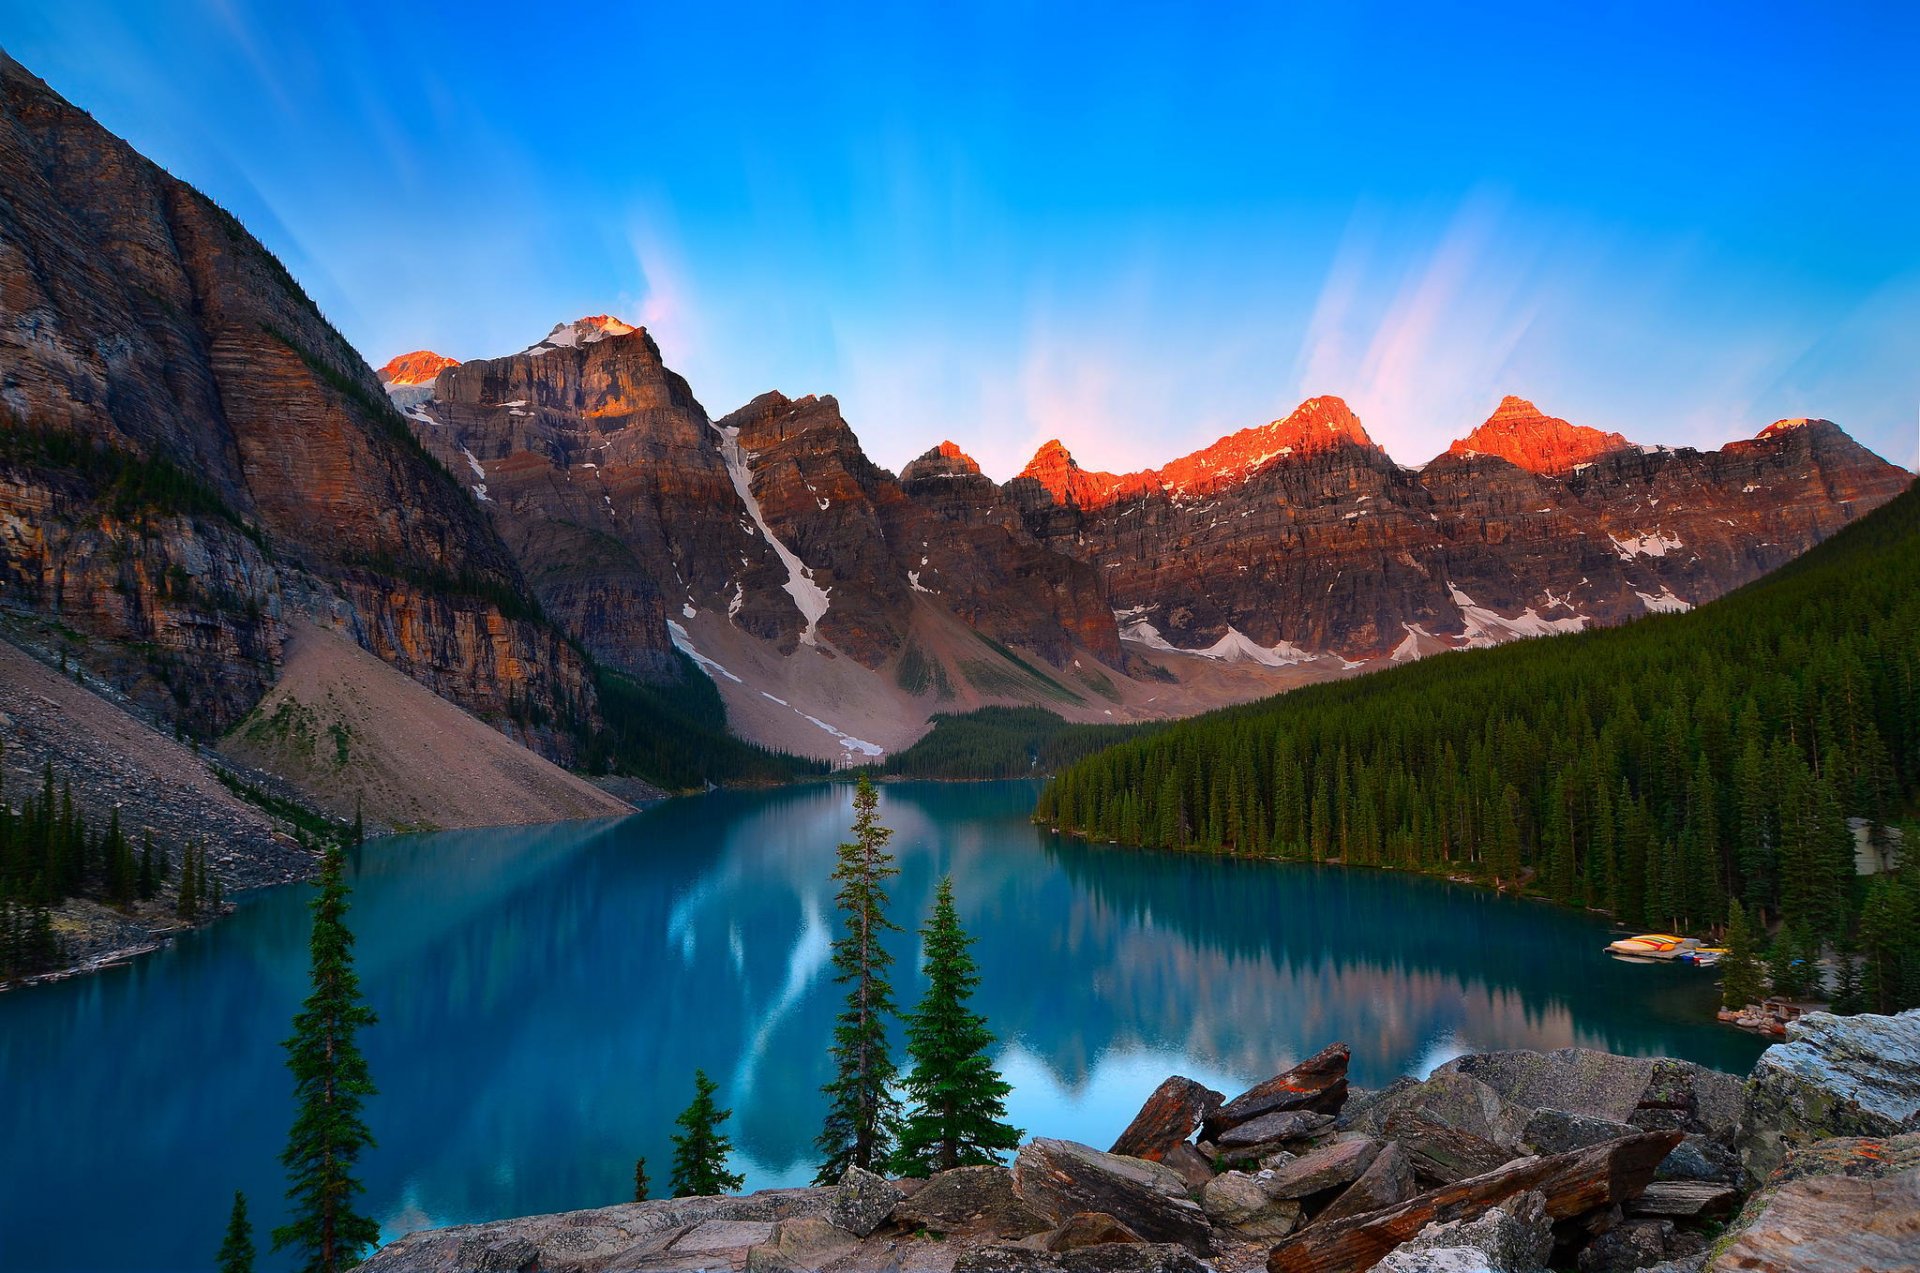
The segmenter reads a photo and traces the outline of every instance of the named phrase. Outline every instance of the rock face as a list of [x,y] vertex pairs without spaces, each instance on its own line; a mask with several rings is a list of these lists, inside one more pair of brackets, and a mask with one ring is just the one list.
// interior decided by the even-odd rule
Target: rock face
[[1350,1050],[1343,1044],[1334,1044],[1284,1072],[1246,1091],[1212,1113],[1205,1121],[1205,1138],[1217,1141],[1223,1134],[1264,1115],[1294,1111],[1336,1114],[1345,1101]]
[[537,621],[514,560],[480,508],[418,447],[371,372],[264,247],[213,202],[160,170],[0,54],[0,290],[9,319],[0,335],[0,593],[9,605],[44,612],[97,641],[87,656],[101,674],[153,712],[205,736],[231,725],[271,681],[289,612],[337,629],[431,688],[563,759],[571,741],[555,728],[510,724],[510,707],[552,722],[594,711],[583,664],[555,630]]
[[1554,1244],[1544,1194],[1529,1192],[1517,1195],[1475,1219],[1431,1223],[1374,1267],[1382,1273],[1536,1273],[1545,1266]]
[[1862,449],[1828,421],[1785,423],[1713,453],[1633,446],[1622,437],[1553,420],[1520,399],[1506,399],[1485,425],[1419,470],[1402,468],[1377,447],[1339,399],[1312,399],[1283,421],[1239,434],[1161,469],[1119,476],[1082,470],[1058,443],[1049,443],[1009,487],[1040,539],[1097,566],[1128,641],[1242,659],[1300,661],[1318,654],[1403,660],[1444,649],[1620,622],[1650,612],[1696,606],[1777,566],[1905,489],[1911,475]]
[[1890,1136],[1920,1129],[1920,1009],[1893,1016],[1809,1014],[1788,1025],[1789,1041],[1769,1047],[1757,1063],[1747,1090],[1740,1132],[1741,1158],[1750,1180],[1766,1180],[1793,1147],[1836,1136]]
[[1186,1182],[1177,1173],[1156,1163],[1104,1153],[1069,1141],[1041,1138],[1022,1146],[1012,1171],[1016,1191],[1027,1204],[1061,1221],[1079,1212],[1101,1212],[1119,1220],[1150,1243],[1175,1243],[1202,1255],[1209,1249],[1210,1231],[1205,1212],[1188,1197]]

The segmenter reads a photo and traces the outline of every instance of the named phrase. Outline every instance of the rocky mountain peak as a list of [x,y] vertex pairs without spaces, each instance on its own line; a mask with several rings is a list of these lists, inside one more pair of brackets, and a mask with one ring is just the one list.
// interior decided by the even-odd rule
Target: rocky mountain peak
[[1634,445],[1622,435],[1572,423],[1547,415],[1526,399],[1510,395],[1503,398],[1490,417],[1466,437],[1451,444],[1447,454],[1459,456],[1488,455],[1504,459],[1529,472],[1560,475],[1603,454],[1628,448]]
[[599,342],[608,338],[626,336],[642,330],[610,315],[601,314],[587,316],[568,322],[556,324],[546,337],[525,349],[522,353],[537,355],[561,348],[573,348]]
[[1807,418],[1803,417],[1778,420],[1765,427],[1757,436],[1762,438],[1782,436],[1797,430],[1813,429],[1838,431],[1838,426],[1831,421],[1819,418]]
[[973,477],[982,474],[979,465],[956,444],[949,440],[941,443],[910,462],[901,472],[902,483],[929,478]]
[[377,371],[380,381],[389,386],[418,386],[431,385],[442,369],[459,365],[459,360],[426,350],[418,350],[393,357]]

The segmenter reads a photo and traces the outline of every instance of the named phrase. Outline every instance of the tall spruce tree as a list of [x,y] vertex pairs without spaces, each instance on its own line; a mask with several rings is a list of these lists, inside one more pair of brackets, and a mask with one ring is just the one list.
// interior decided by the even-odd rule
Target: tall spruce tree
[[256,1251],[244,1193],[236,1190],[227,1228],[217,1255],[217,1273],[253,1273]]
[[355,1198],[365,1187],[353,1173],[362,1152],[375,1143],[362,1117],[363,1100],[376,1092],[355,1036],[377,1019],[362,998],[352,956],[353,936],[346,924],[349,890],[344,878],[344,853],[336,846],[323,852],[319,892],[312,904],[310,993],[294,1021],[294,1034],[285,1042],[298,1108],[281,1161],[291,1174],[287,1196],[293,1204],[293,1219],[273,1231],[274,1250],[293,1249],[301,1273],[333,1273],[357,1263],[364,1249],[378,1240],[378,1224],[355,1209]]
[[1735,1010],[1759,1002],[1766,994],[1765,970],[1756,948],[1756,937],[1745,909],[1738,898],[1729,901],[1728,918],[1724,938],[1727,952],[1720,961],[1722,997],[1724,1006]]
[[830,1098],[830,1107],[816,1145],[823,1157],[816,1182],[836,1182],[851,1165],[867,1169],[885,1160],[891,1150],[900,1105],[890,1089],[897,1070],[888,1048],[887,1021],[898,1012],[887,973],[893,959],[883,946],[884,933],[900,930],[885,915],[885,882],[898,873],[886,846],[893,832],[877,819],[877,793],[868,778],[860,777],[854,798],[853,840],[840,844],[833,878],[839,885],[836,903],[842,915],[843,931],[832,947],[836,983],[847,987],[846,1006],[837,1019],[831,1052],[836,1076],[823,1090]]
[[1020,1132],[1006,1123],[1004,1099],[1011,1090],[986,1055],[994,1040],[983,1017],[969,1009],[969,1001],[980,980],[969,950],[973,940],[962,928],[955,909],[950,876],[939,881],[933,912],[922,930],[929,987],[908,1022],[908,1050],[913,1065],[903,1084],[915,1104],[902,1123],[890,1166],[901,1175],[923,1176],[957,1167],[997,1163],[1000,1152],[1017,1148]]
[[727,1171],[727,1160],[732,1148],[730,1139],[719,1131],[719,1126],[731,1117],[731,1109],[718,1109],[714,1098],[717,1087],[702,1070],[695,1070],[695,1098],[675,1121],[684,1130],[671,1138],[675,1148],[671,1181],[674,1197],[709,1196],[737,1191],[743,1186],[743,1176]]

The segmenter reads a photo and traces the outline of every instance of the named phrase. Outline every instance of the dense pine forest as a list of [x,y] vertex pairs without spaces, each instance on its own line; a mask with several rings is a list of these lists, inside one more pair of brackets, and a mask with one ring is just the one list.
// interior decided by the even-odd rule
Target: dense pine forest
[[1073,762],[1109,746],[1161,729],[1159,722],[1139,725],[1073,725],[1045,708],[993,706],[961,714],[935,715],[931,731],[905,750],[888,757],[883,771],[886,775],[921,778],[994,779],[1050,775]]
[[1861,944],[1869,985],[1840,988],[1882,1009],[1920,1002],[1920,870],[1857,880],[1852,817],[1883,850],[1895,824],[1913,815],[1920,790],[1920,494],[1913,490],[1772,576],[1689,614],[1655,617],[1622,628],[1460,653],[1211,714],[1106,750],[1066,768],[1043,792],[1035,817],[1093,840],[1462,875],[1609,912],[1630,925],[1698,932],[1718,930],[1733,899],[1779,935],[1775,946],[1807,954]]

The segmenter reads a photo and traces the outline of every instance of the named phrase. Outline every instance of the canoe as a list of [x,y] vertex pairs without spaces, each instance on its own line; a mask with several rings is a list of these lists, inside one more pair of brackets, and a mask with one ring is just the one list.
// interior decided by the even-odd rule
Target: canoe
[[1699,946],[1698,940],[1673,935],[1656,933],[1639,935],[1614,941],[1605,948],[1609,953],[1632,957],[1670,960],[1681,957]]

